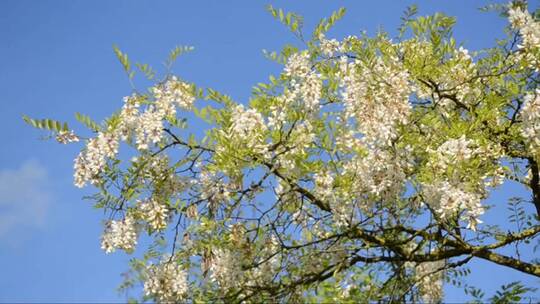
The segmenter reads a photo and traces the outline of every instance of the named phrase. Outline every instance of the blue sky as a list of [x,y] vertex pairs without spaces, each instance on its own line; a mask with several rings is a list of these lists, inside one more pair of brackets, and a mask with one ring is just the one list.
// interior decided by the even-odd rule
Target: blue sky
[[[148,63],[158,69],[170,50],[177,45],[193,45],[196,51],[180,58],[174,69],[182,77],[203,87],[211,87],[231,95],[236,101],[247,102],[253,84],[266,80],[269,74],[278,71],[279,67],[262,56],[262,49],[277,50],[285,43],[295,42],[293,37],[264,10],[267,3],[305,15],[307,29],[342,5],[348,9],[347,15],[328,36],[341,37],[365,30],[371,35],[381,27],[392,32],[397,28],[401,14],[408,4],[418,3],[421,15],[441,11],[457,17],[456,36],[467,48],[474,50],[492,45],[495,38],[501,37],[505,21],[493,13],[481,13],[476,9],[490,2],[484,1],[289,1],[46,1],[2,0],[0,4],[0,127],[2,142],[0,154],[0,302],[82,302],[124,301],[126,296],[117,294],[115,289],[121,280],[120,273],[126,270],[129,257],[122,254],[105,255],[99,248],[102,214],[81,197],[91,191],[74,188],[72,181],[72,165],[78,146],[62,146],[50,141],[39,140],[41,133],[25,125],[20,118],[23,113],[33,117],[45,117],[74,122],[74,112],[81,112],[100,120],[122,106],[122,97],[130,93],[130,86],[112,50],[112,45],[117,44],[133,61]],[[524,280],[533,284],[539,282],[518,273],[480,262],[474,262],[470,281],[489,289],[516,280]],[[447,295],[448,301],[463,301],[463,294],[449,287]],[[498,201],[516,189],[509,186],[499,192]]]

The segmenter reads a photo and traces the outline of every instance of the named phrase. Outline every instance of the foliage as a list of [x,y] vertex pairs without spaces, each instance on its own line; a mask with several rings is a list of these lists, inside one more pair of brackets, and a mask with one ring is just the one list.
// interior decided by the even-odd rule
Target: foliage
[[[535,250],[540,232],[540,173],[538,165],[540,158],[540,24],[522,2],[518,2],[494,8],[510,19],[506,39],[491,48],[477,52],[466,51],[451,35],[455,19],[441,13],[420,17],[415,6],[406,10],[395,41],[382,31],[375,36],[348,36],[342,40],[327,39],[325,35],[346,12],[342,8],[319,22],[310,36],[305,36],[302,16],[269,6],[267,10],[305,45],[304,51],[288,45],[278,52],[265,52],[266,57],[284,66],[283,72],[255,86],[249,104],[242,104],[215,90],[204,89],[171,74],[172,62],[192,47],[176,47],[165,62],[166,72],[161,79],[148,64],[136,63],[135,67],[149,80],[160,79],[148,90],[125,97],[122,109],[100,123],[78,112],[75,118],[92,132],[75,161],[75,186],[93,185],[97,192],[88,198],[107,214],[101,246],[108,254],[120,250],[135,254],[121,289],[143,285],[142,300],[209,302],[397,302],[410,301],[435,302],[443,300],[443,283],[462,287],[475,303],[483,301],[484,292],[464,280],[471,272],[467,265],[472,259],[481,259],[539,278],[540,264],[521,257],[520,250]],[[508,223],[483,223],[491,194],[505,183],[521,183],[531,192],[531,197],[517,197],[497,204],[508,210]],[[60,143],[75,142],[82,138],[59,121],[24,118],[29,125],[52,132]],[[535,290],[513,281],[488,300],[497,303],[524,301]],[[134,71],[127,55],[114,46],[114,51],[133,86]],[[139,243],[145,234],[150,241],[146,251]],[[514,250],[514,257],[503,254],[501,250]]]

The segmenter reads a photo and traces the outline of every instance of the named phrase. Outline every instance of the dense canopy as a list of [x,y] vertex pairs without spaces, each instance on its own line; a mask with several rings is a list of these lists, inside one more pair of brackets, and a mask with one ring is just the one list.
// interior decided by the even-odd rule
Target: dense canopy
[[[146,234],[144,253],[132,260],[130,274],[122,287],[131,288],[142,282],[143,298],[157,301],[294,302],[441,301],[444,281],[464,287],[474,300],[486,300],[475,286],[461,285],[459,279],[468,274],[467,264],[471,259],[482,259],[540,278],[539,261],[498,253],[501,248],[524,246],[533,248],[538,243],[540,206],[540,77],[540,23],[521,1],[492,8],[508,18],[507,38],[489,49],[470,52],[452,38],[453,18],[440,13],[418,18],[414,7],[407,9],[397,38],[385,34],[350,36],[340,40],[326,38],[328,29],[345,14],[344,8],[323,19],[308,38],[299,15],[268,7],[269,12],[289,29],[306,48],[299,49],[289,45],[266,56],[284,66],[281,73],[256,86],[248,103],[237,102],[216,90],[202,88],[169,72],[175,58],[192,48],[179,47],[172,51],[163,76],[146,64],[132,64],[124,52],[114,49],[130,80],[141,74],[156,83],[148,89],[133,88],[120,110],[99,124],[81,113],[76,118],[90,130],[88,138],[56,120],[24,118],[33,126],[51,131],[59,143],[85,142],[82,150],[75,160],[74,182],[77,187],[92,186],[97,190],[92,199],[106,214],[102,243],[103,251],[133,253]],[[490,194],[507,181],[523,184],[530,192],[530,197],[516,197],[505,203],[518,211],[509,218],[518,224],[518,230],[508,231],[504,223],[484,222],[483,215],[489,208]],[[507,286],[490,301],[518,301],[533,288],[517,283]],[[204,120],[208,127],[205,131],[190,128],[191,120]]]

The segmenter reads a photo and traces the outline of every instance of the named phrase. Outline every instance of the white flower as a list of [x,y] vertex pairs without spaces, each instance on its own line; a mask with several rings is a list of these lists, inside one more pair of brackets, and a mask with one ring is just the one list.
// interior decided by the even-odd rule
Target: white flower
[[264,132],[266,129],[262,115],[254,109],[250,109],[246,110],[243,105],[237,105],[232,112],[232,121],[231,130],[233,134],[242,140],[250,140],[254,137],[260,132]]
[[73,142],[77,142],[79,141],[79,137],[76,135],[75,135],[73,131],[67,131],[63,130],[57,133],[56,139],[59,143],[64,144],[70,143]]
[[150,296],[161,303],[173,303],[181,301],[185,299],[187,295],[189,286],[188,283],[187,272],[182,269],[173,261],[164,261],[156,265],[149,265],[146,270],[144,285],[144,291],[146,296]]
[[396,57],[389,62],[384,62],[378,56],[372,66],[366,66],[359,61],[348,63],[346,57],[342,57],[340,65],[342,96],[348,118],[354,119],[357,130],[364,136],[363,140],[371,145],[390,145],[392,139],[397,138],[397,125],[407,123],[411,107],[409,99],[412,89],[409,83],[409,75]]
[[460,138],[456,139],[450,139],[446,141],[441,145],[434,151],[436,156],[436,163],[432,164],[436,167],[444,170],[450,165],[466,161],[470,159],[479,153],[479,150],[474,148],[476,145],[475,141],[468,139],[463,134]]
[[179,81],[176,76],[171,76],[165,83],[152,88],[152,91],[156,100],[156,104],[157,110],[161,112],[166,117],[173,116],[177,113],[175,107],[177,106],[184,109],[190,109],[192,106],[195,99],[191,91],[191,86],[185,82]]
[[309,55],[306,51],[301,53],[295,53],[290,56],[284,69],[285,76],[289,77],[306,78],[311,71],[309,57]]
[[529,12],[518,7],[511,7],[508,11],[509,21],[514,28],[518,30],[523,40],[523,44],[519,46],[519,48],[528,49],[536,48],[540,47],[540,23],[536,22]]
[[132,96],[128,96],[124,97],[124,104],[120,113],[119,117],[120,121],[118,131],[122,140],[127,140],[133,129],[137,126],[138,122],[139,114],[139,106],[140,106],[138,98],[135,94]]
[[87,144],[86,149],[79,153],[75,161],[74,167],[75,171],[74,176],[74,184],[78,187],[83,187],[88,181],[92,184],[97,184],[99,181],[99,175],[105,167],[106,165],[107,158],[114,158],[118,152],[119,140],[117,135],[113,133],[107,133],[99,132],[97,137],[90,139]]
[[213,255],[210,265],[210,272],[211,270],[210,278],[212,281],[217,282],[220,287],[224,289],[229,289],[238,286],[241,282],[242,272],[240,262],[242,261],[239,257],[237,253],[227,249],[216,249],[212,251]]
[[130,253],[134,251],[137,244],[138,232],[136,221],[129,214],[122,220],[112,220],[106,223],[106,227],[102,237],[101,248],[107,253],[112,253],[117,249],[121,249],[128,253]]
[[418,286],[424,303],[437,303],[441,301],[444,295],[443,290],[443,271],[439,269],[443,268],[445,263],[443,259],[439,261],[427,262],[420,263],[416,266],[415,270],[415,274],[418,281]]
[[325,38],[324,34],[319,35],[320,45],[320,49],[323,54],[329,57],[331,57],[342,50],[342,46],[340,42],[335,39],[333,39],[329,40]]
[[318,173],[314,175],[315,189],[315,193],[320,196],[321,199],[325,199],[332,196],[332,195],[334,191],[332,186],[333,186],[334,179],[333,177],[329,172],[325,171],[325,172]]
[[508,11],[509,20],[513,28],[519,31],[521,37],[522,43],[517,46],[523,52],[518,52],[513,55],[516,61],[524,61],[527,66],[538,72],[540,68],[540,62],[538,59],[537,55],[540,50],[540,23],[535,21],[533,16],[528,11],[516,6],[514,7],[510,7]]
[[467,191],[458,186],[450,184],[448,181],[443,181],[425,186],[425,190],[426,198],[429,204],[434,207],[436,211],[442,219],[450,218],[458,214],[461,210],[465,210],[465,214],[460,219],[464,220],[468,222],[468,228],[475,230],[477,225],[483,222],[478,219],[484,212],[484,208],[481,203],[482,196],[478,193]]
[[153,230],[161,230],[167,227],[168,211],[167,207],[163,204],[159,202],[155,199],[151,198],[152,199],[148,199],[141,201],[139,209],[141,212],[145,221],[147,221],[150,226]]
[[140,150],[145,150],[149,149],[151,145],[158,143],[162,139],[163,127],[163,113],[154,109],[155,108],[149,108],[140,116],[135,129],[136,137],[137,148]]
[[287,90],[282,98],[285,105],[290,105],[294,100],[299,99],[308,112],[314,112],[318,110],[320,106],[320,102],[322,85],[322,81],[320,75],[312,71],[308,53],[304,52],[291,55],[284,69],[284,75],[291,78],[290,86],[291,85],[290,90]]
[[522,124],[522,130],[521,132],[524,137],[533,151],[538,152],[540,151],[540,90],[536,90],[536,92],[527,94],[524,99],[524,105],[520,113],[523,121]]

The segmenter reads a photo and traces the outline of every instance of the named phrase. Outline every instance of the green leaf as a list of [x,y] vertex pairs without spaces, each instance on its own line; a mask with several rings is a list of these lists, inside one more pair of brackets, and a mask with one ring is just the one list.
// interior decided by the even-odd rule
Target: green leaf
[[131,65],[129,60],[127,54],[123,53],[116,45],[113,45],[113,49],[115,54],[122,65],[124,69],[125,72],[129,75],[129,74],[131,70]]
[[69,126],[66,122],[62,123],[58,121],[49,119],[33,119],[25,115],[22,116],[23,120],[28,124],[36,128],[40,129],[44,129],[56,132],[65,131],[69,130]]
[[179,56],[183,54],[194,50],[194,47],[190,46],[176,46],[169,54],[169,55],[166,63],[169,69]]
[[99,125],[88,116],[77,112],[75,115],[76,120],[83,124],[90,129],[95,132],[99,132],[101,129]]

